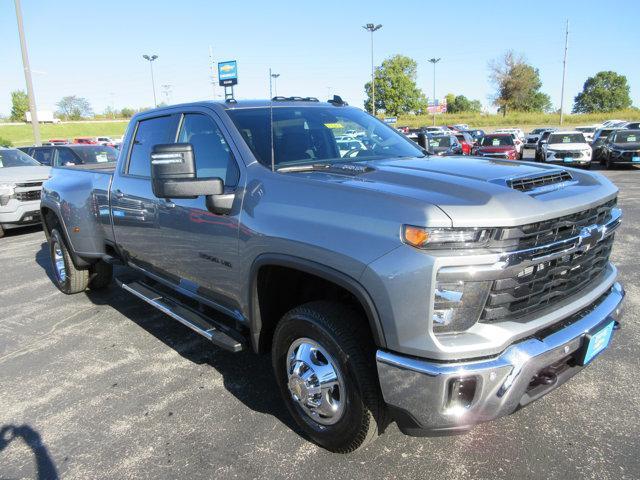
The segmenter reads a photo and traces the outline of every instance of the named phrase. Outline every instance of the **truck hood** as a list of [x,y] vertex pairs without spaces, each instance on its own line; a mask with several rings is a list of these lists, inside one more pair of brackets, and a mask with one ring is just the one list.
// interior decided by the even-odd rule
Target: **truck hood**
[[42,166],[20,166],[18,167],[4,167],[0,168],[0,182],[5,183],[18,183],[32,181],[45,181],[49,177],[50,167]]
[[[615,197],[618,190],[610,181],[600,174],[551,165],[473,157],[452,156],[446,157],[431,156],[422,158],[392,159],[344,164],[344,172],[338,167],[324,172],[318,171],[303,173],[310,178],[340,183],[344,186],[379,191],[391,202],[394,196],[408,197],[439,207],[451,219],[453,227],[484,227],[513,226],[545,220],[580,211]],[[512,189],[506,180],[513,178],[532,177],[567,170],[573,177],[572,181],[552,185],[546,192],[527,192]]]

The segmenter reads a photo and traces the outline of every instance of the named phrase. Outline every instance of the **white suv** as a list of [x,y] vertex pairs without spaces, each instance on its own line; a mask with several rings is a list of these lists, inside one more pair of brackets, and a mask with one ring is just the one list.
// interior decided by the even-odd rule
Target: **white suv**
[[586,168],[590,168],[592,157],[592,149],[582,132],[576,131],[562,131],[558,132],[554,132],[549,135],[547,143],[543,147],[543,160],[550,163],[559,162],[570,165],[581,166]]

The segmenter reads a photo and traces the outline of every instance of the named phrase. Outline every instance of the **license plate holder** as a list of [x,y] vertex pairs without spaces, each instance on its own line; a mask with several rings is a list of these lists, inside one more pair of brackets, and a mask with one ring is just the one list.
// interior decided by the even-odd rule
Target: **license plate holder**
[[573,158],[571,157],[564,157],[564,163],[571,163],[573,162]]
[[640,156],[633,156],[632,158],[632,162],[635,163],[640,163]]
[[589,364],[592,360],[602,352],[607,349],[610,343],[615,325],[615,320],[608,319],[604,322],[603,322],[587,333],[584,337],[582,346],[577,353],[577,363],[582,366]]

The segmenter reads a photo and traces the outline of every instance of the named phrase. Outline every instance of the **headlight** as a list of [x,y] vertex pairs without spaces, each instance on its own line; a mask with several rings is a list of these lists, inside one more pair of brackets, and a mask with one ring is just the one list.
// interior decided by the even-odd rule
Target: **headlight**
[[477,248],[486,244],[491,236],[491,230],[487,229],[473,228],[431,228],[419,227],[408,225],[402,225],[401,240],[405,243],[411,246],[422,249],[453,248]]
[[15,185],[8,183],[0,183],[0,206],[4,206],[8,204],[8,203],[11,198],[15,198]]
[[433,330],[435,334],[446,333],[458,333],[468,329],[477,322],[485,305],[492,281],[474,282],[465,282],[461,281],[453,282],[444,282],[436,281],[432,319]]

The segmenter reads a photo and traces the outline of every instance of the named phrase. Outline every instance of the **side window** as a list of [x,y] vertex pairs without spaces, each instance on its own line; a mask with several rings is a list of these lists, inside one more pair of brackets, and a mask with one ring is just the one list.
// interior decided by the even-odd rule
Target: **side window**
[[80,163],[74,154],[70,149],[66,148],[58,148],[57,151],[58,153],[56,161],[56,166],[73,164]]
[[52,148],[38,148],[33,151],[31,156],[38,161],[44,165],[48,166],[52,166],[53,150]]
[[163,116],[139,121],[132,148],[128,166],[127,174],[145,177],[150,177],[150,154],[154,145],[161,144],[173,143],[175,138],[176,118],[171,116]]
[[178,138],[178,143],[190,143],[193,147],[198,178],[221,178],[225,185],[232,186],[238,185],[239,171],[229,147],[220,130],[211,118],[202,114],[185,114]]

